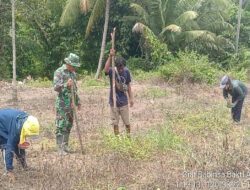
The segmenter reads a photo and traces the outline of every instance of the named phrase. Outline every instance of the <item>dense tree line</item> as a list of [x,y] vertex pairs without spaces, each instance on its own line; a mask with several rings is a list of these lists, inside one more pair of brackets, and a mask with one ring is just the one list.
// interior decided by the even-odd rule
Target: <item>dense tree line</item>
[[[207,55],[211,61],[215,61],[218,65],[230,67],[231,64],[249,66],[250,30],[250,4],[249,0],[243,0],[243,7],[239,43],[239,54],[235,55],[235,43],[239,3],[238,1],[224,0],[185,0],[181,1],[169,0],[110,0],[109,20],[107,29],[106,44],[104,55],[104,60],[111,46],[110,39],[110,34],[114,26],[117,27],[116,38],[116,45],[117,53],[123,56],[135,65],[138,62],[142,63],[145,70],[155,69],[158,65],[167,64],[168,60],[168,55],[177,56],[179,50],[184,50],[195,51],[201,55]],[[36,78],[40,77],[42,78],[47,77],[51,79],[54,71],[62,62],[64,58],[68,53],[73,52],[79,55],[81,59],[81,67],[78,73],[95,73],[100,59],[100,50],[103,38],[106,4],[106,0],[45,0],[41,1],[31,0],[16,0],[16,38],[17,60],[17,76],[19,80],[30,74]],[[11,77],[12,67],[11,22],[11,5],[10,0],[0,0],[0,65],[2,69],[0,72],[1,78],[6,78]],[[166,54],[158,56],[157,49]],[[163,56],[165,58],[160,60],[158,58]],[[67,7],[71,6],[68,12]]]

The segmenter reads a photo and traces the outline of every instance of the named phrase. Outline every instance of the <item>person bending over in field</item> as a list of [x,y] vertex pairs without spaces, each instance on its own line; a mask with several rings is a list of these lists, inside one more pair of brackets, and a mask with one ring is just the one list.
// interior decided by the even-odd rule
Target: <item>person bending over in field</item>
[[[226,75],[221,79],[220,88],[224,89],[223,90],[223,96],[227,101],[227,107],[233,109],[231,110],[232,114],[232,117],[234,122],[240,122],[242,109],[245,97],[246,96],[248,91],[246,86],[245,85],[245,84],[238,80],[230,80],[229,76],[227,75]],[[232,99],[231,100],[228,96],[229,93],[232,97]]]
[[10,182],[14,182],[15,180],[13,169],[13,158],[15,153],[17,159],[24,169],[28,169],[25,156],[25,149],[29,147],[30,143],[26,141],[28,137],[37,138],[39,134],[39,130],[40,126],[38,120],[34,117],[22,111],[13,109],[2,109],[0,112],[0,149],[1,147],[4,162],[8,177]]

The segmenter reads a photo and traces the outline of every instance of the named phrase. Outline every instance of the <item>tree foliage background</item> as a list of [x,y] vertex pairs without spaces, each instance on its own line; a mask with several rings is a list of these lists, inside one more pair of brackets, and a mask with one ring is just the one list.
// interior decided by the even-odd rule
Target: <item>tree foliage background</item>
[[[202,56],[207,56],[210,62],[213,62],[212,67],[217,67],[221,69],[232,69],[240,71],[243,68],[248,69],[250,65],[249,61],[250,57],[249,53],[250,45],[250,4],[249,0],[244,0],[241,25],[239,45],[240,49],[237,55],[234,52],[235,36],[237,24],[238,12],[238,1],[224,0],[185,0],[181,1],[165,0],[111,0],[110,15],[106,47],[104,60],[106,59],[111,45],[110,40],[110,34],[114,26],[117,27],[116,38],[116,46],[117,54],[124,56],[128,61],[128,67],[148,71],[159,69],[163,65],[173,64],[173,59],[178,58],[179,52],[182,51],[187,54],[192,51],[196,51],[197,55]],[[47,78],[52,79],[54,70],[60,65],[63,64],[63,60],[70,52],[74,52],[80,56],[81,66],[77,72],[81,74],[88,73],[95,73],[98,65],[104,20],[104,10],[100,15],[86,35],[86,31],[94,6],[85,15],[78,12],[72,12],[75,16],[74,24],[70,25],[61,25],[60,21],[67,2],[76,0],[45,0],[41,1],[33,0],[17,0],[16,5],[16,34],[17,56],[17,76],[19,81],[29,75],[35,78]],[[12,66],[11,23],[11,8],[9,0],[0,0],[0,64],[1,68],[0,75],[1,79],[11,78]],[[93,3],[98,1],[88,1],[86,2]]]

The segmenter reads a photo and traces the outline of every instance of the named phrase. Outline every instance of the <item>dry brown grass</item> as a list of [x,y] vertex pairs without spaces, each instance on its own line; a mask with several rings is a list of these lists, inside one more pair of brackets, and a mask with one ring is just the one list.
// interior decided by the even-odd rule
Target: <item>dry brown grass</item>
[[[249,95],[244,105],[243,120],[241,125],[235,125],[230,122],[230,114],[223,104],[221,92],[217,87],[209,89],[203,86],[193,86],[191,90],[187,90],[183,84],[176,87],[170,87],[163,83],[158,84],[159,88],[171,92],[166,96],[152,96],[144,92],[156,87],[150,82],[145,84],[134,83],[133,88],[135,100],[135,107],[131,109],[132,137],[146,134],[150,130],[157,130],[166,123],[171,123],[171,131],[182,138],[187,146],[183,151],[179,153],[171,149],[167,149],[163,152],[156,150],[154,154],[149,151],[148,155],[152,155],[151,159],[135,159],[119,152],[108,148],[103,131],[110,133],[114,132],[109,124],[108,87],[87,87],[79,90],[83,110],[79,114],[79,124],[81,128],[84,146],[86,151],[86,155],[81,155],[75,128],[71,134],[70,144],[76,153],[62,157],[57,156],[55,149],[55,139],[53,132],[55,117],[55,102],[56,94],[52,88],[43,88],[19,87],[19,102],[17,106],[13,106],[9,100],[11,91],[7,84],[0,83],[3,90],[0,96],[0,108],[15,107],[38,117],[41,124],[41,133],[40,138],[33,142],[33,146],[27,151],[27,164],[37,169],[34,171],[21,171],[14,162],[16,179],[15,184],[9,184],[5,175],[0,175],[0,189],[49,189],[58,189],[62,190],[75,189],[93,190],[95,189],[112,190],[122,186],[132,190],[139,189],[143,190],[170,189],[196,189],[192,186],[195,180],[197,189],[207,189],[219,181],[219,186],[211,189],[222,189],[222,182],[227,181],[242,185],[239,189],[247,189],[246,183],[250,176],[242,178],[211,178],[185,177],[183,172],[196,173],[200,171],[229,172],[246,172],[250,170],[249,152],[250,144],[249,111],[250,102]],[[200,122],[204,118],[204,123],[197,123],[190,118],[190,113],[194,113]],[[4,174],[4,165],[0,164],[0,173]],[[229,184],[226,189],[233,189],[233,184]],[[225,116],[225,120],[221,120],[220,115]],[[120,122],[122,131],[125,131],[123,126]],[[213,117],[210,121],[207,115]],[[202,186],[198,188],[198,181]],[[208,114],[204,116],[206,110]],[[208,124],[213,121],[213,125]]]

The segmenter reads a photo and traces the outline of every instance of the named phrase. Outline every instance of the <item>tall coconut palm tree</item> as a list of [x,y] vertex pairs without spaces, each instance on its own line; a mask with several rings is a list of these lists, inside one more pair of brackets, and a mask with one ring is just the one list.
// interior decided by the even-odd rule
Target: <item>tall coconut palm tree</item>
[[[133,31],[143,31],[143,29],[138,29],[138,27],[147,28],[151,30],[160,40],[166,42],[170,48],[172,47],[179,48],[188,44],[202,41],[204,45],[212,49],[222,49],[223,44],[226,44],[232,48],[234,48],[233,44],[228,40],[217,34],[226,29],[230,29],[233,33],[233,28],[230,24],[226,22],[223,16],[223,11],[222,7],[224,8],[230,4],[229,0],[209,0],[205,1],[201,0],[184,0],[180,1],[170,0],[147,0],[144,4],[140,3],[131,3],[131,7],[134,11],[137,18],[137,24],[134,26]],[[222,41],[225,43],[217,43]]]
[[101,71],[102,64],[103,60],[104,54],[106,43],[107,31],[108,27],[109,19],[110,6],[111,0],[106,0],[106,4],[105,19],[103,34],[101,47],[99,59],[97,71],[95,76],[96,80],[98,78]]
[[103,34],[101,47],[99,60],[98,64],[98,68],[96,73],[95,78],[98,78],[100,73],[103,60],[106,42],[107,33],[109,18],[110,6],[111,0],[106,0],[106,6],[105,4],[105,0],[91,0],[93,1],[87,0],[68,0],[64,9],[62,16],[61,15],[60,25],[72,25],[80,14],[81,13],[86,13],[92,9],[91,13],[86,30],[85,36],[87,37],[90,33],[91,29],[92,29],[95,22],[100,19],[103,15],[105,9],[105,20]]

